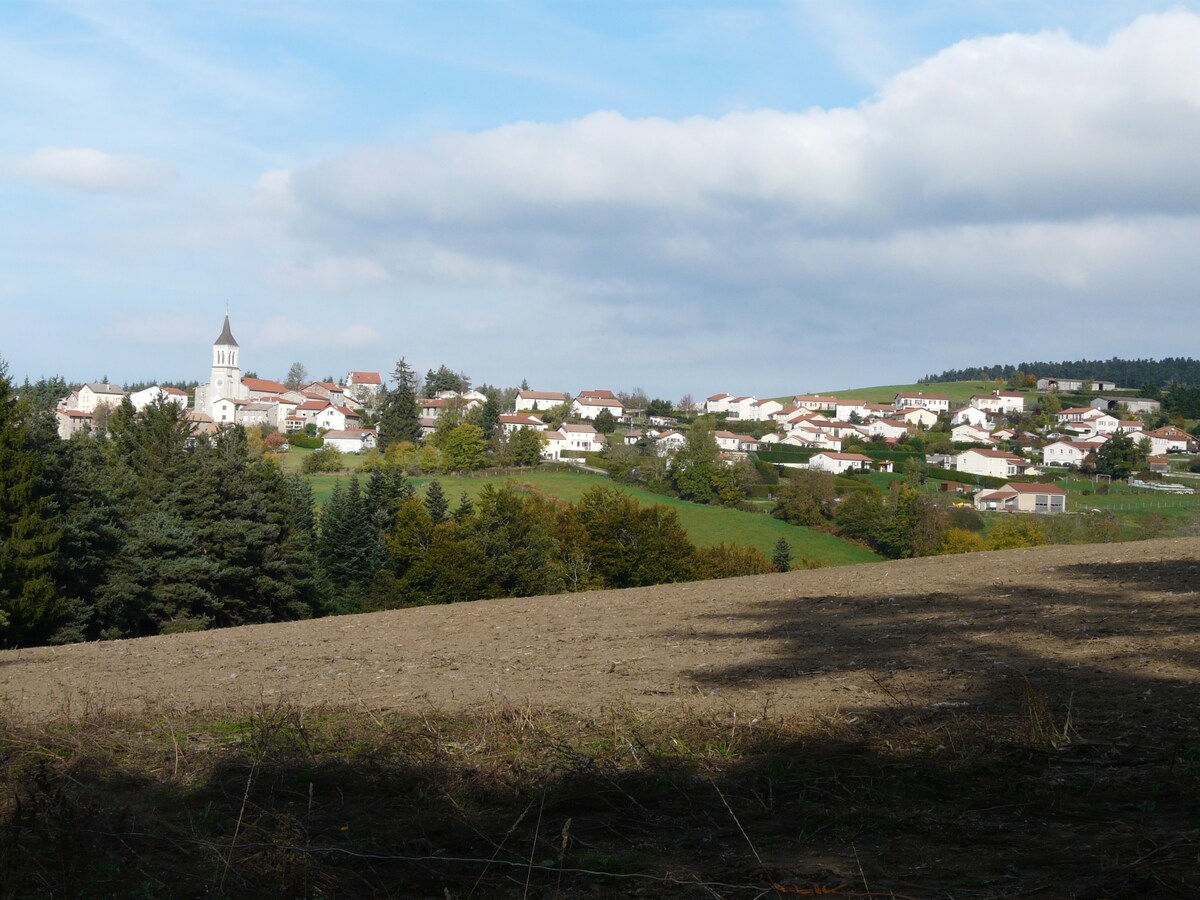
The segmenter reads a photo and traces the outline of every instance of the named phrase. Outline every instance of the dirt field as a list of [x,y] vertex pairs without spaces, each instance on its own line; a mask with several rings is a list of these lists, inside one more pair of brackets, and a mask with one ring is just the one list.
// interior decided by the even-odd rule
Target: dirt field
[[1056,547],[908,561],[637,590],[487,602],[130,641],[0,653],[0,896],[783,897],[800,894],[884,898],[1195,897],[1200,890],[1200,538],[1102,546]]
[[591,712],[610,706],[716,708],[784,715],[905,705],[985,708],[997,702],[1009,705],[1014,678],[1027,677],[1084,717],[1098,709],[1187,706],[1196,701],[1200,668],[1200,540],[1188,538],[1115,545],[1055,547],[936,558],[632,590],[484,602],[144,639],[0,653],[0,701],[15,718],[53,718],[82,711],[139,713],[167,706],[190,708],[284,699],[304,705],[351,704],[379,710],[454,712],[512,704]]

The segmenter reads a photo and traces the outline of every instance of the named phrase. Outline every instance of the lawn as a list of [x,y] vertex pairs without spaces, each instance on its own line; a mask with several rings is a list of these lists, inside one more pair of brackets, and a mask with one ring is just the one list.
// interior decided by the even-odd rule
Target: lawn
[[[751,545],[770,555],[781,536],[790,543],[794,561],[804,557],[829,565],[842,565],[874,561],[881,558],[869,550],[834,536],[810,529],[790,525],[764,514],[696,504],[657,494],[635,487],[612,482],[607,477],[584,472],[532,470],[524,473],[500,476],[442,476],[438,477],[453,508],[464,493],[474,501],[486,485],[499,485],[510,482],[571,502],[579,499],[589,488],[599,485],[617,486],[645,505],[661,504],[675,509],[694,543],[700,546],[711,546],[722,542]],[[319,505],[326,500],[341,476],[335,475],[308,476]],[[433,477],[412,478],[415,485],[422,493]]]
[[[309,448],[291,447],[286,453],[282,453],[278,457],[282,471],[286,473],[301,471],[303,462],[306,457],[312,454],[314,450]],[[351,471],[356,470],[362,466],[368,457],[368,454],[344,453],[343,467]]]

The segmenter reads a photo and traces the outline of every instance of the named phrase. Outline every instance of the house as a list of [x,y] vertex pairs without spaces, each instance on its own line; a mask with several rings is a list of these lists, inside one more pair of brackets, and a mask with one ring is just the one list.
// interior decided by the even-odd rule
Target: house
[[1024,483],[1009,483],[998,489],[981,491],[977,494],[974,500],[975,508],[982,511],[1004,511],[1051,514],[1065,513],[1067,494],[1062,488],[1052,484]]
[[954,467],[957,471],[981,476],[1003,478],[1034,472],[1033,464],[1007,451],[984,448],[973,448],[956,455]]
[[483,405],[483,401],[473,397],[468,398],[455,392],[444,392],[450,395],[431,398],[418,399],[421,417],[438,419],[444,411],[456,409],[462,414]]
[[248,391],[248,398],[257,400],[267,396],[277,396],[286,393],[289,389],[285,384],[272,380],[253,377],[243,377],[240,382]]
[[938,415],[927,408],[921,407],[912,407],[905,410],[902,415],[895,417],[903,420],[910,425],[926,429],[930,428],[937,424],[938,420]]
[[575,451],[584,452],[598,450],[603,447],[602,435],[598,434],[592,426],[587,424],[564,424],[559,430],[542,432],[545,443],[542,452],[543,459],[560,460],[564,451]]
[[1106,414],[1100,410],[1087,405],[1087,407],[1073,407],[1061,410],[1056,416],[1056,420],[1059,424],[1074,422],[1087,422]]
[[[839,404],[838,398],[833,396],[813,395],[797,395],[793,400],[794,405],[803,409],[814,411],[820,411],[824,410],[835,411]],[[839,419],[843,417],[835,413]]]
[[988,430],[968,424],[964,424],[954,427],[951,431],[951,440],[956,443],[975,443],[989,445],[996,443]]
[[585,395],[581,394],[572,402],[571,411],[573,416],[586,420],[593,420],[603,411],[607,409],[615,419],[624,415],[624,406],[619,399]]
[[755,405],[758,401],[755,397],[747,395],[745,396],[737,396],[728,398],[725,403],[727,414],[727,418],[743,420],[748,419],[754,420],[753,412]]
[[909,433],[909,425],[901,419],[872,419],[865,424],[857,427],[858,431],[869,437],[880,437],[887,441],[893,442]]
[[844,453],[832,451],[820,451],[809,460],[808,469],[840,474],[850,470],[869,470],[872,462],[871,458],[865,455],[856,453]]
[[1136,444],[1144,438],[1150,441],[1150,455],[1161,456],[1171,453],[1186,452],[1194,438],[1189,434],[1176,426],[1170,425],[1149,431],[1131,433],[1130,436]]
[[952,426],[963,425],[970,425],[982,429],[990,429],[994,423],[988,411],[984,408],[973,405],[969,405],[958,410],[953,414],[950,421]]
[[522,428],[530,428],[540,431],[546,431],[547,425],[539,416],[529,413],[502,414],[498,419],[503,432],[507,434]]
[[342,452],[351,452],[358,453],[374,449],[377,445],[377,435],[375,431],[370,429],[347,429],[343,430],[332,430],[324,433],[324,447],[332,447]]
[[571,397],[567,393],[546,391],[522,390],[517,395],[515,403],[515,412],[545,411],[571,401]]
[[778,442],[784,446],[812,447],[838,452],[842,447],[842,442],[836,436],[824,431],[808,428],[794,429],[787,437]]
[[320,381],[322,382],[312,382],[301,389],[305,394],[320,396],[336,406],[345,405],[345,389],[340,385],[330,382]]
[[346,393],[363,406],[374,406],[378,401],[383,389],[383,383],[380,373],[369,371],[349,371],[345,379]]
[[669,430],[652,435],[656,455],[663,456],[673,453],[686,445],[687,439],[684,434],[676,430]]
[[247,427],[270,424],[270,416],[275,405],[264,402],[249,401],[239,406],[237,412],[237,423]]
[[709,414],[728,413],[728,401],[733,398],[733,395],[726,393],[719,393],[706,398],[704,405],[704,411]]
[[57,428],[59,437],[65,440],[79,433],[84,433],[90,430],[92,423],[92,413],[77,409],[56,409]]
[[856,400],[848,400],[846,401],[839,401],[834,408],[834,415],[837,420],[850,420],[851,416],[854,415],[861,419],[865,418],[867,414],[867,402]]
[[214,422],[219,425],[231,425],[237,422],[239,409],[244,406],[250,401],[223,397],[217,397],[209,400],[209,414]]
[[355,411],[343,406],[336,406],[332,404],[328,405],[311,418],[319,429],[338,431],[357,428],[362,420]]
[[784,405],[778,401],[771,399],[759,400],[752,404],[750,417],[756,421],[769,421],[775,413],[782,411]]
[[915,392],[898,392],[893,401],[894,410],[900,410],[915,407],[922,407],[935,413],[948,412],[950,402],[948,396],[943,394],[932,394],[919,391]]
[[649,440],[649,436],[643,431],[635,429],[628,432],[623,435],[623,443],[627,446],[634,446],[644,439]]
[[1043,449],[1043,464],[1050,466],[1080,466],[1090,453],[1094,452],[1101,445],[1096,443],[1067,440],[1060,440],[1046,445]]
[[185,391],[172,387],[162,387],[157,385],[130,394],[130,399],[135,409],[139,411],[160,399],[164,402],[174,403],[182,409],[186,409],[188,404],[188,398]]
[[73,408],[89,413],[94,412],[97,406],[103,404],[113,410],[120,405],[127,395],[119,386],[103,382],[85,383],[79,390],[77,402]]
[[1170,470],[1170,461],[1168,457],[1164,456],[1151,456],[1146,460],[1149,466],[1149,470],[1153,473],[1160,474],[1169,474]]
[[865,404],[865,419],[890,418],[894,416],[897,410],[893,404],[871,403]]
[[719,449],[723,451],[750,451],[757,448],[758,440],[752,436],[724,431],[714,431],[714,435]]

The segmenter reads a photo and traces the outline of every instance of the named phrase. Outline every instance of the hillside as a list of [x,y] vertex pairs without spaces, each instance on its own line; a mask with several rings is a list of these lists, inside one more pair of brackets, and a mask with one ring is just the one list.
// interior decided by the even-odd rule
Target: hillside
[[1107,545],[1046,547],[610,592],[483,602],[126,641],[0,652],[0,882],[5,896],[563,897],[712,898],[811,896],[919,898],[1198,896],[1200,728],[1197,724],[1200,538]]

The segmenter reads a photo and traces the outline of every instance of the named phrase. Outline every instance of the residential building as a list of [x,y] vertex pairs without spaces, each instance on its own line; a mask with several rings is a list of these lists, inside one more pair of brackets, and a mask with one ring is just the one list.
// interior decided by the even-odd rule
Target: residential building
[[870,457],[856,453],[844,453],[832,451],[820,451],[809,460],[808,469],[840,474],[852,469],[869,470],[872,462]]
[[982,511],[1004,511],[1051,514],[1065,513],[1067,509],[1067,494],[1062,488],[1052,484],[1026,483],[1009,483],[998,489],[980,491],[974,499],[975,508]]
[[972,448],[956,455],[954,468],[960,472],[988,477],[1005,478],[1035,472],[1033,464],[1007,451],[987,448]]
[[515,412],[529,412],[546,411],[571,401],[571,397],[567,394],[562,392],[523,390],[517,394],[515,405]]
[[914,392],[898,392],[895,396],[893,403],[894,409],[898,410],[916,407],[922,407],[930,410],[936,414],[949,411],[949,399],[947,395],[934,393],[927,393],[920,391]]

